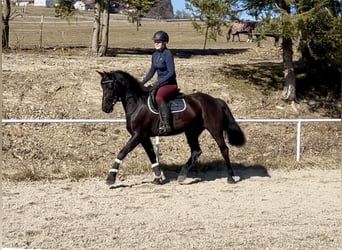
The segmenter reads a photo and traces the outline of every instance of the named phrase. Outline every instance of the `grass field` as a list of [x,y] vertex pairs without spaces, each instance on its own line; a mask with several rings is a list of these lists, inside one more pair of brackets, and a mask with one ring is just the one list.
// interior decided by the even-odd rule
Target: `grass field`
[[[33,7],[28,7],[26,12],[14,19],[10,25],[10,47],[19,49],[36,48],[40,48],[40,37],[42,33],[42,48],[49,48],[72,47],[86,48],[90,48],[93,25],[93,13],[84,11],[74,16],[70,22],[54,17],[53,9],[49,8]],[[109,38],[109,48],[139,48],[146,49],[152,47],[151,39],[154,32],[158,30],[164,30],[170,34],[170,48],[181,49],[202,49],[204,44],[204,36],[195,31],[190,21],[188,22],[174,22],[158,21],[144,18],[138,32],[135,24],[128,22],[126,16],[119,14],[111,14]],[[227,44],[225,36],[227,28],[223,28],[223,36],[218,37],[218,41],[208,40],[206,49],[223,49],[235,47],[236,43]],[[263,42],[263,44],[268,43],[274,43],[271,39]],[[245,40],[246,36],[242,34],[241,39]],[[41,24],[42,16],[44,16],[43,20],[43,24]],[[18,8],[17,12],[21,11]]]

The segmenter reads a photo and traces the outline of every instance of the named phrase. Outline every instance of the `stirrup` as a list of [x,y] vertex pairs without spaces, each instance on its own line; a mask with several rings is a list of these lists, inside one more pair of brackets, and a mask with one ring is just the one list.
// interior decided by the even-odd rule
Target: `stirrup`
[[161,134],[170,133],[172,130],[170,126],[167,126],[164,124],[160,126],[159,129],[159,134]]

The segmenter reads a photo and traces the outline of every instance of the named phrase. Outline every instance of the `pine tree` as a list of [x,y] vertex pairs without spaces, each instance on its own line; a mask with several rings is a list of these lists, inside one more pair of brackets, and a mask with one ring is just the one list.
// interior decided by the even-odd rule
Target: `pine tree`
[[252,0],[241,0],[241,10],[247,11],[251,15],[263,23],[263,29],[267,29],[272,32],[277,32],[282,39],[283,62],[284,80],[284,90],[281,98],[287,101],[296,101],[296,82],[293,58],[293,44],[295,40],[300,40],[300,48],[303,58],[310,61],[317,61],[340,64],[341,60],[340,47],[341,49],[341,37],[340,33],[341,27],[340,13],[341,15],[340,1],[334,0],[275,0],[268,0],[264,1]]
[[158,0],[123,0],[122,2],[130,4],[130,5],[136,9],[136,11],[132,13],[131,12],[131,16],[132,20],[136,21],[137,32],[138,31],[141,24],[141,19],[142,15],[150,11],[152,7],[153,7],[160,1]]
[[227,24],[227,20],[235,14],[229,8],[227,2],[231,2],[233,1],[221,0],[186,0],[186,9],[190,11],[192,15],[192,23],[195,30],[204,35],[204,42],[203,49],[207,48],[206,47],[207,41],[209,39],[216,41],[218,36],[222,34],[222,27],[225,27]]

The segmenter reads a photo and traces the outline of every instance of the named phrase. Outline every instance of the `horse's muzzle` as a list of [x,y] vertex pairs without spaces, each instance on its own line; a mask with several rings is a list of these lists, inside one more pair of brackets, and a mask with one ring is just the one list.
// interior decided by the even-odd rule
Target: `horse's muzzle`
[[114,108],[114,103],[110,105],[103,105],[102,110],[104,111],[102,112],[109,113],[113,112]]

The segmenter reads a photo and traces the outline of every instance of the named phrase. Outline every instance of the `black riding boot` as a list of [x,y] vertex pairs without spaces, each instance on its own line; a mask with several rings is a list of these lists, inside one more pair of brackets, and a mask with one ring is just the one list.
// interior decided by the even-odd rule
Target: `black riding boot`
[[172,129],[170,125],[170,117],[171,115],[169,106],[167,103],[163,102],[159,107],[160,119],[159,134],[161,134],[170,133]]

